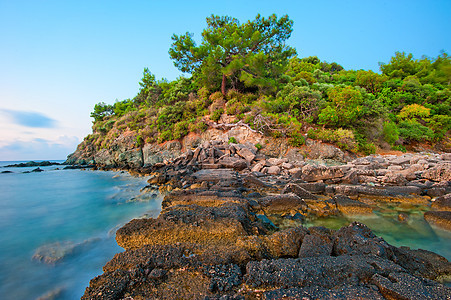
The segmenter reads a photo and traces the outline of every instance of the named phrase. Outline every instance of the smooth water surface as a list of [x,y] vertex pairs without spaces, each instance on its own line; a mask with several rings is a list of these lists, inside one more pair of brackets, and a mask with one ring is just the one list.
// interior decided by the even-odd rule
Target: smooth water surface
[[[0,172],[9,170],[14,173],[0,173],[0,295],[9,299],[33,299],[54,295],[56,299],[79,299],[92,278],[101,274],[103,265],[117,253],[123,251],[116,243],[114,239],[116,229],[131,219],[146,214],[157,217],[160,209],[161,200],[159,196],[147,194],[140,194],[140,189],[146,185],[146,178],[133,178],[128,173],[116,172],[69,170],[55,170],[64,166],[39,167],[46,171],[38,173],[22,173],[36,168],[0,168]],[[38,248],[43,246],[51,249],[62,259],[50,264],[32,258]],[[1,166],[11,164],[2,162]]]
[[[368,226],[375,234],[384,238],[388,243],[398,247],[403,246],[407,246],[413,249],[423,249],[432,251],[443,256],[451,261],[451,232],[430,226],[424,219],[422,214],[429,209],[423,206],[411,207],[408,209],[389,205],[379,204],[377,208],[372,216],[335,217],[319,218],[311,220],[305,224],[307,227],[314,226],[322,226],[333,229],[338,229],[349,224],[354,221],[358,221]],[[407,215],[407,219],[404,223],[398,220],[399,213],[403,213]]]

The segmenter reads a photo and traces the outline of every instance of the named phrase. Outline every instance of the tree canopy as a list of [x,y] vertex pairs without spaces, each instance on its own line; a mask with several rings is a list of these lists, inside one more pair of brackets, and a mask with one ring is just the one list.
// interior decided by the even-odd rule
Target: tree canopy
[[266,18],[257,15],[255,20],[241,24],[237,19],[226,16],[212,16],[207,18],[207,27],[202,33],[202,42],[198,47],[190,32],[179,36],[174,34],[172,38],[173,42],[169,52],[170,56],[174,61],[174,65],[183,72],[192,73],[199,85],[212,89],[217,88],[220,84],[222,93],[225,94],[228,87],[238,89],[242,86],[257,88],[261,90],[275,89],[278,80],[283,73],[288,63],[288,59],[295,54],[295,50],[284,43],[291,36],[293,21],[286,15],[278,19],[274,14]]

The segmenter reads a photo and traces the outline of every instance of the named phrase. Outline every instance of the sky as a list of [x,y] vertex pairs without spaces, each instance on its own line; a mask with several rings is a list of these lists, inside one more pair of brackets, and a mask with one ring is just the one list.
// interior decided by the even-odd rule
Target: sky
[[416,59],[424,55],[435,58],[443,51],[451,51],[451,0],[409,1],[345,1],[320,0],[310,1],[265,1],[226,1],[161,1],[39,0],[0,0],[0,161],[19,160],[48,160],[65,159],[91,130],[92,120],[90,113],[97,102],[114,103],[116,99],[121,100],[134,97],[138,92],[143,70],[146,66],[158,78],[175,79],[182,74],[174,66],[168,55],[172,35],[191,32],[199,43],[202,30],[206,27],[205,18],[212,14],[233,16],[243,23],[259,14],[266,17],[274,13],[279,17],[286,14],[294,21],[293,32],[287,44],[295,48],[300,58],[315,55],[324,61],[340,63],[345,69],[359,69],[379,71],[379,62],[387,63],[397,50],[412,53]]

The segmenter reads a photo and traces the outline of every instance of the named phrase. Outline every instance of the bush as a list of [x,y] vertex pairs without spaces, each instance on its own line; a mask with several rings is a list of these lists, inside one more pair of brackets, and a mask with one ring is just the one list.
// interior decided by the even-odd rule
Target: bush
[[312,129],[307,132],[307,136],[312,139],[316,139],[321,140],[327,142],[335,143],[339,147],[342,149],[352,151],[357,151],[358,149],[356,139],[353,132],[350,130],[340,128],[335,130],[331,129],[320,129],[312,130]]
[[397,126],[394,122],[386,121],[383,125],[383,137],[385,141],[391,145],[395,145],[394,144],[399,138],[399,131]]
[[263,148],[261,144],[260,143],[256,143],[258,144],[255,144],[255,147],[259,150],[261,150]]
[[394,150],[400,151],[405,153],[406,152],[407,152],[406,148],[404,146],[400,145],[396,145],[391,148]]
[[136,145],[137,147],[141,147],[143,145],[144,141],[142,136],[141,135],[137,135],[136,138]]
[[301,146],[305,144],[305,138],[301,133],[295,132],[294,134],[293,132],[288,140],[288,143],[292,146],[297,147]]
[[161,143],[167,141],[173,140],[173,136],[171,130],[167,130],[162,132],[161,132],[158,138],[158,143]]
[[399,135],[408,140],[415,141],[427,141],[432,140],[434,136],[434,132],[429,128],[425,126],[421,125],[421,124],[414,120],[409,120],[411,121],[403,121],[399,123]]
[[217,122],[219,120],[221,116],[224,111],[222,108],[220,109],[218,109],[214,111],[213,112],[210,116],[210,118],[212,121]]
[[173,136],[174,139],[179,139],[183,137],[188,134],[188,121],[182,121],[180,122],[179,122],[174,125]]

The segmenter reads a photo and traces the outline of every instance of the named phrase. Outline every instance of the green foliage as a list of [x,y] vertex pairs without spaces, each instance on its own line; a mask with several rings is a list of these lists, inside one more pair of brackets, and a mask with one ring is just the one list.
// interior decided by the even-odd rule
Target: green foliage
[[221,86],[222,93],[226,94],[226,84],[236,89],[240,86],[253,87],[263,90],[272,89],[277,80],[282,74],[289,58],[295,53],[294,49],[286,46],[285,42],[291,35],[293,22],[286,15],[279,19],[274,14],[267,18],[262,18],[259,14],[254,20],[241,24],[237,19],[226,16],[222,17],[212,15],[207,20],[207,27],[202,33],[202,43],[197,46],[190,33],[172,36],[173,42],[169,51],[170,56],[174,61],[174,65],[183,72],[192,73],[196,80],[197,84],[214,90]]
[[396,145],[391,148],[394,150],[400,151],[405,153],[406,152],[407,152],[406,148],[404,146],[400,145]]
[[307,132],[307,136],[312,139],[316,139],[337,144],[341,149],[352,151],[357,151],[357,143],[353,132],[350,130],[339,128],[335,130],[331,129],[312,129]]
[[259,143],[258,143],[254,145],[256,146],[255,147],[259,150],[260,150],[264,147]]
[[291,146],[298,147],[299,147],[305,144],[305,138],[301,133],[297,132],[291,134],[289,140],[288,138],[288,142]]
[[429,128],[420,124],[420,123],[415,120],[409,120],[405,121],[401,121],[399,124],[399,132],[400,136],[410,141],[425,141],[432,140],[434,137],[434,132]]
[[236,144],[237,142],[237,141],[235,137],[229,137],[228,144],[233,144],[231,143]]
[[141,147],[144,143],[144,140],[142,136],[141,135],[137,135],[136,138],[136,145],[137,147]]
[[331,126],[341,126],[345,127],[350,125],[363,115],[363,97],[361,92],[350,86],[336,86],[328,91],[328,96],[329,100],[325,108],[318,114],[319,123]]
[[398,115],[398,118],[402,120],[410,120],[418,118],[426,118],[430,116],[430,109],[418,104],[412,104],[404,107],[402,109]]
[[210,115],[210,119],[215,122],[217,122],[220,118],[223,113],[224,113],[224,109],[221,108],[219,109],[214,110],[212,114]]
[[173,136],[171,130],[167,130],[162,132],[161,132],[158,138],[158,143],[164,143],[162,142],[173,140]]
[[179,139],[183,137],[188,134],[189,130],[188,131],[189,126],[189,122],[187,120],[176,123],[174,126],[173,133],[173,138],[175,139]]
[[397,126],[394,122],[386,121],[383,125],[383,137],[386,142],[393,146],[396,141],[398,141],[399,137],[399,131]]
[[103,120],[104,117],[112,115],[114,111],[113,110],[113,106],[105,104],[104,102],[100,102],[94,106],[94,110],[90,115],[93,119],[94,117],[94,122],[100,121]]
[[176,123],[182,120],[183,115],[185,107],[185,103],[183,102],[179,102],[172,106],[166,106],[161,109],[156,124],[159,131],[162,132],[169,129]]

